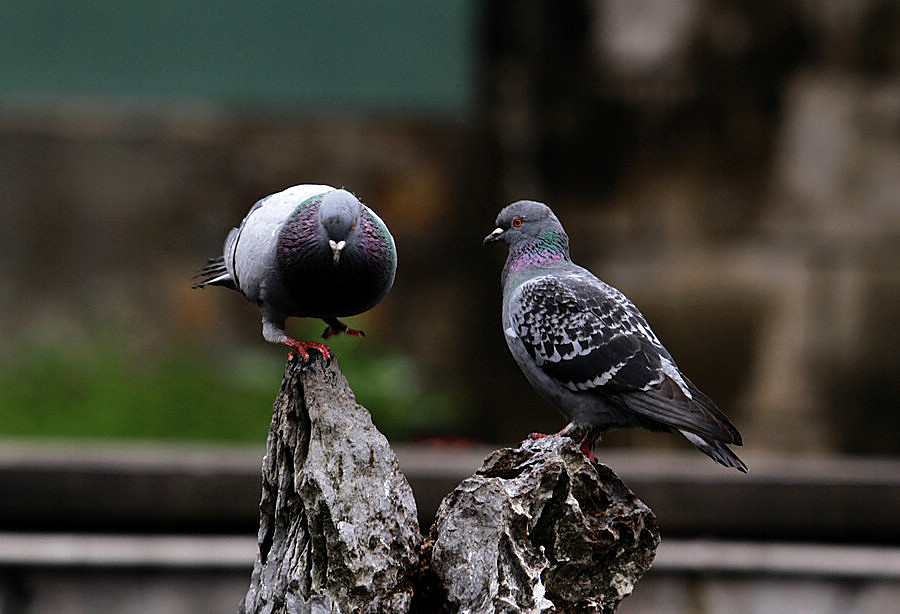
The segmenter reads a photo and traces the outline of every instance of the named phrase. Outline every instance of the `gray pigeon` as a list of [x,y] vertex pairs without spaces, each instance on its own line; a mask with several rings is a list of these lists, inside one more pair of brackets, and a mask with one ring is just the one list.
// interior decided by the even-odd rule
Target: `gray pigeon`
[[581,450],[592,459],[591,446],[601,433],[614,428],[644,427],[656,431],[677,430],[699,449],[720,464],[746,472],[746,466],[725,444],[742,445],[741,435],[714,403],[681,373],[640,312],[626,296],[570,260],[568,235],[550,208],[541,203],[522,200],[503,208],[496,220],[497,228],[484,239],[485,244],[502,241],[510,248],[501,278],[503,297],[502,324],[505,338],[514,358],[533,387],[571,421],[559,434],[570,436],[582,435]]
[[337,318],[361,313],[380,303],[392,286],[396,272],[397,256],[394,240],[383,221],[350,192],[324,185],[298,185],[259,200],[250,210],[239,227],[231,230],[225,241],[223,256],[211,258],[197,276],[203,279],[192,287],[219,285],[239,291],[250,301],[258,305],[262,314],[263,336],[268,342],[285,344],[304,358],[308,357],[307,349],[314,348],[330,359],[330,349],[321,343],[297,341],[285,333],[285,320],[292,316],[322,318],[328,325],[324,338],[340,332],[362,336],[363,332],[349,328]]

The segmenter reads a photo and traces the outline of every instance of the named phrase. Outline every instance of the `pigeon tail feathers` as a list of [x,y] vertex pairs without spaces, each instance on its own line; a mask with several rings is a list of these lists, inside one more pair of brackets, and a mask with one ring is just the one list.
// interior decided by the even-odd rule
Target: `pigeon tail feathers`
[[192,289],[201,288],[208,285],[214,285],[223,286],[232,289],[236,289],[235,283],[227,269],[224,261],[224,257],[220,256],[218,257],[210,258],[207,263],[193,278],[201,280],[192,285]]
[[704,394],[705,404],[700,398],[686,399],[679,393],[680,389],[670,380],[666,379],[655,388],[640,391],[620,394],[619,398],[623,406],[630,411],[658,422],[666,426],[687,430],[696,434],[727,443],[741,445],[741,438],[737,430],[715,405]]
[[714,460],[724,466],[734,468],[744,473],[748,473],[748,468],[725,444],[720,441],[706,439],[698,435],[684,430],[680,430],[681,434],[686,438],[701,451]]

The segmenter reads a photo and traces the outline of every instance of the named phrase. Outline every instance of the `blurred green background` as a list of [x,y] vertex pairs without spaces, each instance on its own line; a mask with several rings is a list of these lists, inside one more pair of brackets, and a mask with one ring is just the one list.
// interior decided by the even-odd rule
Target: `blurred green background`
[[[173,345],[148,356],[139,356],[124,338],[94,331],[91,338],[68,348],[35,343],[24,345],[16,359],[7,361],[0,377],[0,421],[5,436],[98,438],[187,439],[226,442],[264,442],[272,405],[280,384],[283,356],[250,347],[216,360],[196,346]],[[420,371],[411,357],[382,344],[373,346],[340,339],[328,344],[340,355],[340,364],[363,405],[375,408],[380,427],[396,439],[409,439],[424,429],[447,428],[452,424],[454,404],[451,392],[427,390]],[[301,337],[316,339],[322,326],[299,327]]]
[[[392,440],[470,440],[511,443],[534,431],[556,431],[564,421],[532,391],[509,357],[499,330],[499,273],[505,254],[480,247],[500,207],[521,197],[543,200],[553,206],[571,234],[573,258],[633,298],[686,372],[735,420],[750,450],[767,452],[899,454],[900,337],[895,323],[900,312],[900,19],[896,3],[871,0],[841,14],[818,3],[536,3],[413,1],[273,2],[251,6],[235,2],[5,2],[0,27],[0,202],[4,216],[0,236],[0,437],[132,438],[262,442],[287,351],[261,340],[258,312],[237,294],[215,288],[192,292],[189,279],[257,199],[296,183],[323,183],[350,188],[386,220],[398,241],[399,267],[395,288],[382,304],[349,324],[367,331],[366,339],[335,339],[332,345],[358,397]],[[680,446],[676,438],[631,431],[609,435],[607,445]],[[323,323],[297,321],[290,328],[299,338],[318,339]]]

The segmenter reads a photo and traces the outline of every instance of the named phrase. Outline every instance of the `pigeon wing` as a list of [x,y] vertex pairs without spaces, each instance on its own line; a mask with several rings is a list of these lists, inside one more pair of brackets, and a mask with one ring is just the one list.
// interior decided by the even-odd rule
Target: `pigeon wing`
[[575,392],[598,393],[608,396],[615,395],[628,410],[669,426],[736,443],[737,432],[715,405],[680,374],[673,360],[634,305],[620,292],[585,271],[563,276],[549,275],[536,278],[523,284],[516,309],[511,311],[513,329],[538,367],[559,384]]

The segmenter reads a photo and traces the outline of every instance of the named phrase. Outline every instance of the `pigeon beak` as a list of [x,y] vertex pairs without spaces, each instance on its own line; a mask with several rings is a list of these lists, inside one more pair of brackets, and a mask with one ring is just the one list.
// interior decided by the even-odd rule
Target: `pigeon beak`
[[485,237],[483,241],[483,246],[496,241],[500,239],[504,232],[505,232],[503,228],[498,227]]
[[333,240],[329,239],[329,245],[333,253],[333,261],[336,266],[339,262],[341,253],[346,244],[347,243],[343,240],[336,242]]

